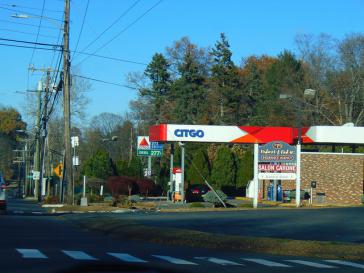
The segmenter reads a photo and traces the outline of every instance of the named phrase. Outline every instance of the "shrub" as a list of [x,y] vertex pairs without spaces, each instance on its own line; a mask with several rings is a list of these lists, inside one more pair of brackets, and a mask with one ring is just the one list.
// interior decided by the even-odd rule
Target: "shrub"
[[46,196],[43,201],[44,204],[59,204],[60,202],[59,203],[59,198],[56,196]]
[[237,206],[240,208],[253,208],[253,204],[249,203],[242,203]]
[[135,203],[140,202],[141,197],[138,195],[130,195],[132,196],[128,196],[128,200],[132,203]]
[[113,196],[124,195],[130,195],[138,193],[138,188],[136,182],[137,181],[133,178],[128,177],[124,176],[112,176],[107,179],[106,185],[107,187],[110,191]]
[[362,204],[364,204],[364,195],[363,193],[361,200]]
[[192,208],[204,208],[205,207],[203,203],[199,202],[194,202],[190,204],[189,207]]
[[[210,203],[211,203],[215,206],[221,204],[220,200],[217,197],[213,191],[210,191],[204,195],[203,196],[204,201]],[[220,190],[216,190],[217,195],[225,202],[227,199],[227,195],[221,191]]]
[[155,184],[153,180],[144,178],[145,179],[138,179],[136,182],[137,185],[139,190],[139,194],[146,196],[150,195],[148,194],[153,194],[156,188]]
[[89,195],[88,197],[88,201],[91,203],[95,203],[102,202],[104,201],[104,197],[99,195]]
[[128,196],[124,196],[120,195],[118,196],[114,196],[113,201],[113,202],[112,206],[116,207],[131,208],[133,205],[131,201],[129,200]]

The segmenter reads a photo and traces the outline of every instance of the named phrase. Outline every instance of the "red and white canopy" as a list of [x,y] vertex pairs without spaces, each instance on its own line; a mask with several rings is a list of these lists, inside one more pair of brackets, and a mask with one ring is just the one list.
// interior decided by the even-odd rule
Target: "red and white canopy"
[[[162,124],[149,127],[149,133],[150,141],[167,142],[199,142],[222,143],[230,143],[251,144],[255,143],[264,144],[273,141],[282,141],[292,145],[297,140],[298,132],[297,128],[287,127],[272,127],[250,126],[223,126],[209,125]],[[364,127],[334,126],[313,126],[306,128],[302,128],[302,144],[364,144]]]

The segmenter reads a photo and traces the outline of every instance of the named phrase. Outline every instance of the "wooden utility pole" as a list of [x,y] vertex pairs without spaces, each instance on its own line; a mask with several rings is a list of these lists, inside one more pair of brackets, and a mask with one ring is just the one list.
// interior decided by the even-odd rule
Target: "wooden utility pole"
[[66,201],[68,205],[73,203],[72,197],[73,195],[72,178],[72,160],[71,137],[70,133],[71,129],[70,104],[70,63],[69,40],[69,34],[70,12],[70,0],[65,0],[64,15],[64,31],[63,38],[64,42],[63,49],[63,82],[64,86],[63,90],[64,100],[64,133],[65,155],[65,164],[64,166],[67,189]]
[[[50,73],[53,71],[52,68],[35,68],[33,65],[27,68],[33,72],[36,71],[46,72],[46,78],[45,95],[42,103],[41,93],[43,92],[42,81],[38,81],[37,96],[38,103],[37,106],[36,135],[36,150],[34,156],[34,171],[39,172],[39,179],[35,179],[34,192],[34,197],[38,199],[39,203],[41,200],[41,190],[42,180],[44,176],[44,170],[45,140],[47,136],[47,132],[48,110],[48,104],[50,88]],[[43,105],[43,115],[41,111]],[[43,132],[41,131],[43,126]],[[40,124],[42,120],[42,125]]]
[[[36,147],[34,157],[34,171],[39,172],[40,170],[40,131],[41,109],[41,102],[42,82],[40,81],[38,82],[37,95],[37,111],[36,130],[35,135]],[[34,197],[38,199],[38,194],[40,191],[40,183],[39,178],[34,180]]]
[[44,171],[45,171],[44,166],[46,145],[47,129],[48,109],[48,103],[50,84],[50,69],[48,69],[47,72],[46,81],[45,94],[43,102],[44,102],[43,107],[43,113],[42,120],[43,126],[42,124],[43,130],[41,137],[42,135],[42,145],[40,171],[39,188],[37,197],[39,202],[43,201],[42,200],[42,192],[44,192],[43,186],[44,187],[46,187],[46,184],[43,185]]

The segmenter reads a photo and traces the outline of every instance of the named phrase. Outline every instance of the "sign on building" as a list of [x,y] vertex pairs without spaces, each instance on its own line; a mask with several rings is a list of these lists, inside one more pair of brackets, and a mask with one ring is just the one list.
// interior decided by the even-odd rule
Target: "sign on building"
[[149,136],[138,136],[137,141],[137,155],[140,156],[144,156],[161,157],[163,153],[163,144],[159,144],[158,142],[150,142],[149,140]]
[[297,163],[297,152],[295,147],[281,141],[273,141],[259,147],[258,150],[258,178],[264,180],[292,180],[296,179]]

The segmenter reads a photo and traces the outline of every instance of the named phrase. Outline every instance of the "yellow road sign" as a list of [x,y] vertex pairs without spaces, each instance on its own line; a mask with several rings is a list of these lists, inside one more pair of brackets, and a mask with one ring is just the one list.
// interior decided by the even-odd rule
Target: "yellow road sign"
[[53,170],[55,174],[59,177],[63,176],[62,175],[63,165],[62,163],[59,163]]

